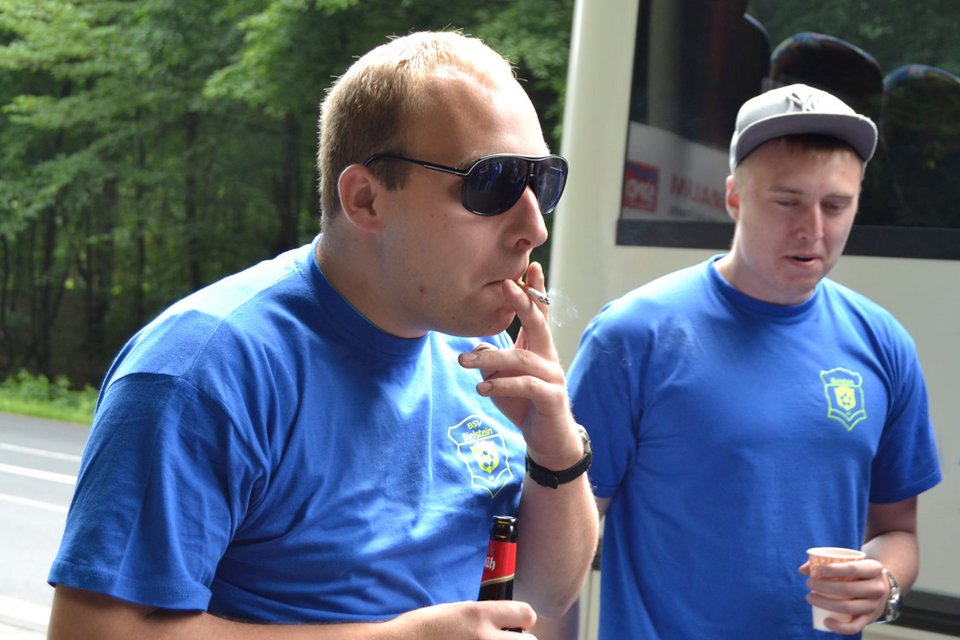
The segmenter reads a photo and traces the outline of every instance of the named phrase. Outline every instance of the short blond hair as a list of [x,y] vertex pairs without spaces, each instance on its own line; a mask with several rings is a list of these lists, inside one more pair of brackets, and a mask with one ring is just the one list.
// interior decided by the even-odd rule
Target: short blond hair
[[[820,158],[826,159],[835,153],[848,151],[861,161],[861,179],[864,174],[866,165],[853,147],[843,141],[833,137],[819,134],[795,134],[773,139],[763,144],[774,144],[781,145],[793,152],[800,153],[807,153]],[[739,163],[733,173],[733,177],[737,185],[742,187],[744,176],[749,169],[751,155],[747,154]]]
[[[384,152],[403,153],[406,132],[425,92],[424,87],[442,69],[454,69],[488,85],[515,80],[513,68],[507,60],[480,40],[455,31],[417,32],[393,39],[362,56],[334,83],[320,107],[318,167],[321,209],[324,220],[335,216],[341,207],[337,184],[341,172],[349,165],[363,162],[372,155]],[[371,167],[390,189],[401,185],[408,169],[403,163],[381,163]]]

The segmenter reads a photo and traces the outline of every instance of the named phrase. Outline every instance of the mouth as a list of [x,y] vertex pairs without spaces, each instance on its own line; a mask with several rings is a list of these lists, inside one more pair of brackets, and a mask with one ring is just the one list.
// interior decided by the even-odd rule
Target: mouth
[[[516,284],[533,300],[538,303],[545,305],[551,305],[551,299],[548,292],[542,291],[532,287],[522,280],[522,276],[515,278],[504,278],[512,280]],[[501,287],[502,279],[489,283],[489,286]]]

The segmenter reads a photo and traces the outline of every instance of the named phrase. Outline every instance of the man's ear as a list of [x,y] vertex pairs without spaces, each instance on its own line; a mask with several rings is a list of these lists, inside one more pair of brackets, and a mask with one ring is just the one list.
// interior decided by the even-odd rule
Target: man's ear
[[736,183],[732,175],[726,177],[725,190],[725,203],[727,212],[735,222],[739,220],[740,210],[740,197]]
[[341,173],[338,180],[338,187],[343,215],[357,228],[370,232],[377,231],[381,223],[376,207],[377,196],[384,191],[382,184],[376,177],[370,169],[360,164],[353,164],[346,167]]

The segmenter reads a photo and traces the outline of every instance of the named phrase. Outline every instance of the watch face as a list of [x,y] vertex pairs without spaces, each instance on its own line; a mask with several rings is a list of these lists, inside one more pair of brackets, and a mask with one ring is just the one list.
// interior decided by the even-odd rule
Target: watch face
[[586,430],[582,425],[578,425],[579,434],[583,443],[585,453],[592,453],[591,441],[588,434]]
[[893,622],[897,620],[900,616],[900,605],[898,600],[897,602],[889,604],[886,612],[885,619],[886,622]]
[[887,580],[890,589],[883,617],[879,622],[892,622],[899,618],[901,609],[901,595],[898,583],[892,574],[884,567],[883,573]]
[[899,589],[894,588],[891,593],[887,603],[885,614],[885,622],[892,622],[899,618],[901,611],[901,599]]

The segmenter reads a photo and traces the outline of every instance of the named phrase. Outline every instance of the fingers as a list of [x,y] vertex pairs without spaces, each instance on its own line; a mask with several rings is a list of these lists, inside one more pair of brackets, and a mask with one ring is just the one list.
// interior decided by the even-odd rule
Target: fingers
[[[507,640],[512,640],[519,636],[521,632],[513,630],[518,629],[526,630],[533,627],[537,619],[537,615],[529,604],[521,601],[487,601],[479,604],[485,609],[484,613],[495,628],[502,632],[489,637]],[[523,634],[524,640],[536,640],[535,635]]]
[[[535,625],[537,615],[528,603],[517,601],[468,601],[440,604],[409,611],[383,624],[390,627],[389,637],[414,637],[423,640],[466,640],[481,637],[493,640],[511,640],[520,638],[519,632],[507,631],[514,628],[529,629]],[[536,640],[535,635],[523,634],[523,640]]]
[[[551,444],[563,454],[574,445],[579,445],[570,408],[564,373],[550,333],[547,318],[547,305],[534,299],[514,280],[505,280],[502,284],[504,298],[512,306],[521,322],[521,329],[513,348],[500,350],[488,344],[482,344],[459,356],[460,366],[479,370],[484,380],[477,385],[477,393],[493,400],[502,413],[523,430],[529,449],[552,451]],[[525,284],[541,291],[545,290],[543,270],[539,263],[530,263],[525,276]]]
[[808,573],[807,587],[811,590],[806,599],[809,604],[837,613],[836,617],[826,622],[827,626],[838,633],[850,634],[859,632],[864,626],[873,622],[884,609],[888,592],[888,584],[882,573],[880,563],[869,559],[863,561],[818,565],[814,568],[805,563],[800,569],[802,573]]
[[491,367],[496,363],[491,363],[486,366],[482,366],[489,360],[479,360],[479,353],[482,351],[492,350],[496,351],[497,347],[489,343],[481,342],[474,347],[472,351],[459,355],[459,363],[466,368],[477,368],[480,372],[483,379],[495,378],[500,375],[497,369]]
[[[500,386],[501,391],[505,391],[510,376],[533,378],[549,384],[561,384],[564,380],[562,370],[557,363],[550,361],[531,351],[522,349],[499,349],[487,343],[482,343],[469,352],[460,355],[459,362],[463,367],[479,369],[485,380],[491,381],[496,380]],[[534,380],[521,383],[525,386],[536,384]],[[505,395],[528,395],[523,393]]]
[[829,615],[823,620],[826,627],[837,634],[846,635],[853,635],[859,633],[876,619],[867,615],[860,615],[851,617],[847,615],[837,614],[837,617]]
[[[530,350],[552,359],[556,359],[556,354],[549,328],[549,303],[538,300],[536,295],[527,292],[514,281],[506,280],[503,283],[504,296],[513,307],[522,326],[515,342],[518,348]],[[541,265],[535,262],[529,264],[524,281],[528,287],[545,294],[547,290]]]
[[853,600],[836,600],[832,599],[808,597],[807,601],[812,605],[826,611],[826,617],[823,622],[828,628],[837,633],[844,634],[857,634],[865,627],[874,622],[882,611],[872,607],[869,601]]
[[859,581],[883,578],[882,569],[882,564],[872,559],[857,560],[859,561],[818,564],[810,567],[809,563],[805,563],[811,576],[825,581]]
[[816,607],[827,612],[827,618],[823,623],[829,628],[839,633],[857,633],[865,626],[873,622],[883,610],[885,603],[885,599],[856,598],[840,598],[828,597],[814,592],[807,594],[806,600],[812,607]]
[[813,577],[808,579],[807,584],[811,591],[811,595],[815,597],[819,596],[829,599],[861,599],[885,602],[889,589],[885,579],[882,575],[876,578],[846,581],[821,579]]
[[528,267],[523,281],[529,286],[542,292],[546,293],[545,279],[542,267],[538,262],[531,262]]
[[487,344],[482,344],[468,352],[459,355],[459,363],[466,368],[479,369],[484,379],[476,388],[482,396],[525,399],[534,402],[541,413],[551,414],[565,411],[567,405],[565,380],[559,363],[546,359],[531,351],[520,349],[497,349]]

